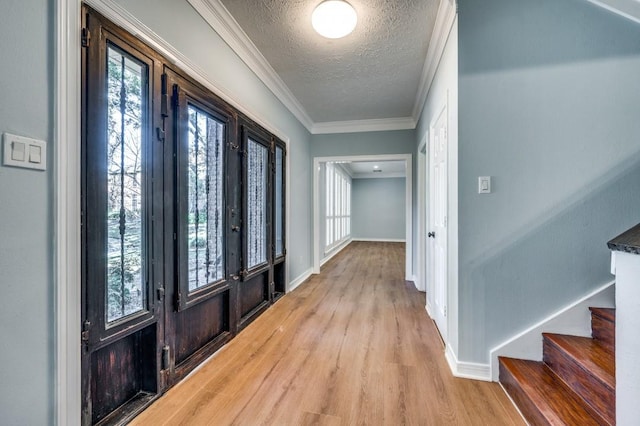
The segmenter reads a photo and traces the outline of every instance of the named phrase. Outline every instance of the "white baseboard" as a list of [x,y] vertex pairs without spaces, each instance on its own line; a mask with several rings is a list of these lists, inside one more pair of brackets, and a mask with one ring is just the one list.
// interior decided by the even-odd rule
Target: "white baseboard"
[[428,300],[425,306],[426,311],[430,318],[433,318],[433,314],[432,316],[433,310]]
[[491,381],[491,366],[488,364],[472,363],[459,361],[451,346],[447,344],[445,352],[445,357],[448,363],[452,373],[456,377],[484,381]]
[[351,240],[355,241],[364,242],[391,242],[404,243],[407,241],[404,239],[396,239],[376,238],[354,238]]
[[320,266],[322,266],[325,264],[344,249],[353,241],[353,239],[349,239],[340,245],[335,247],[331,250],[330,250],[328,255],[321,261]]
[[292,291],[299,286],[304,282],[312,275],[313,269],[314,268],[310,268],[293,280],[290,281],[288,287],[287,292],[291,292]]
[[590,306],[605,307],[615,307],[615,281],[610,282],[563,308],[492,349],[490,353],[491,379],[498,382],[499,376],[498,356],[503,356],[538,361],[542,360],[542,332],[566,334],[585,337],[591,337]]

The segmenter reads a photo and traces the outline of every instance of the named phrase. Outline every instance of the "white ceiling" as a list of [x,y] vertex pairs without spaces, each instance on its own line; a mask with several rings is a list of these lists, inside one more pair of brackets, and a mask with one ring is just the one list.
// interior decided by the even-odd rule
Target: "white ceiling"
[[212,3],[220,1],[280,78],[314,123],[411,117],[419,91],[430,39],[436,20],[440,0],[348,0],[358,13],[358,24],[353,33],[343,39],[329,40],[315,33],[311,26],[311,13],[320,0],[208,0]]
[[[406,165],[405,161],[379,161],[377,162],[363,161],[361,162],[355,162],[343,163],[342,165],[351,175],[354,179],[363,178],[375,178],[406,177]],[[374,172],[374,170],[381,170],[379,172]],[[379,167],[376,169],[375,166]]]

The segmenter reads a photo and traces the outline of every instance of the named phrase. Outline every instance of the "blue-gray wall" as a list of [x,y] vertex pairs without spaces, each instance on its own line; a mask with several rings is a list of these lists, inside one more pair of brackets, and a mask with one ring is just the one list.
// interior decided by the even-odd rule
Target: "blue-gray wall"
[[[609,272],[610,257],[605,243],[640,220],[640,26],[582,0],[459,0],[459,347],[458,358],[462,361],[489,362],[489,349],[612,278]],[[493,194],[477,195],[477,176],[493,175]]]
[[[42,172],[0,166],[0,291],[0,339],[2,346],[0,353],[0,424],[45,425],[53,417],[53,331],[52,228],[51,177],[52,163],[49,157],[48,171]],[[47,0],[3,0],[0,10],[0,56],[2,63],[0,70],[0,133],[8,132],[44,140],[51,141],[53,74],[52,49],[52,3]],[[48,147],[49,156],[54,151],[51,142]]]
[[344,133],[313,135],[310,152],[312,157],[346,156],[365,155],[400,154],[413,154],[415,149],[415,130],[399,130],[397,131],[365,132],[351,133]]
[[406,192],[405,188],[406,178],[362,178],[352,180],[352,239],[406,240]]

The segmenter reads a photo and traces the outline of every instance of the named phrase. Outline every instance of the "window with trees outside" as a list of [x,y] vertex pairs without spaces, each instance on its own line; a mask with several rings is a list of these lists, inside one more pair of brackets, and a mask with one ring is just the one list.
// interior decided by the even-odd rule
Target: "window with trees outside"
[[326,163],[326,234],[325,249],[329,250],[343,242],[351,235],[351,179],[337,163]]
[[144,155],[143,148],[143,125],[147,119],[145,115],[147,72],[146,66],[113,46],[107,48],[107,142],[106,151],[107,189],[107,211],[106,232],[108,236],[106,252],[107,264],[107,285],[106,311],[107,321],[111,322],[143,310],[145,306],[144,248],[145,230],[143,218],[144,214],[145,198],[143,178]]

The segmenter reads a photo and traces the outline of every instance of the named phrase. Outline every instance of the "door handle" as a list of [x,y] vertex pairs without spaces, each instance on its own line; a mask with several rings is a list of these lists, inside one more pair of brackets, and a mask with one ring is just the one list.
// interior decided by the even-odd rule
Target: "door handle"
[[435,238],[435,232],[428,232],[428,237],[431,238]]

